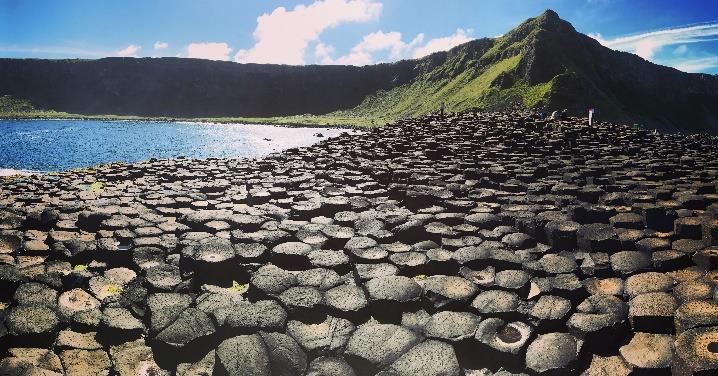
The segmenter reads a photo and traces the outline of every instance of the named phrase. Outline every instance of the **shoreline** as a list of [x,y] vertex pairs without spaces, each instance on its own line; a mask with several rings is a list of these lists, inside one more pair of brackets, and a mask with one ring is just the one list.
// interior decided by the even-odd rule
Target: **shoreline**
[[[53,113],[48,116],[26,114],[15,115],[0,114],[0,120],[17,121],[63,120],[84,121],[122,121],[180,123],[223,124],[249,125],[254,124],[280,127],[303,128],[332,128],[362,130],[388,125],[392,121],[373,123],[377,119],[359,118],[353,123],[353,118],[347,117],[327,117],[323,115],[303,115],[283,117],[255,118],[247,117],[192,118],[172,117],[147,117],[127,115],[86,115],[69,114],[65,116],[60,113]],[[308,118],[317,122],[310,121],[291,120],[295,117]],[[371,124],[362,125],[363,122],[371,122]],[[331,123],[337,121],[342,123]]]
[[0,178],[16,176],[28,176],[38,174],[44,174],[47,172],[37,171],[27,170],[7,168],[0,168]]

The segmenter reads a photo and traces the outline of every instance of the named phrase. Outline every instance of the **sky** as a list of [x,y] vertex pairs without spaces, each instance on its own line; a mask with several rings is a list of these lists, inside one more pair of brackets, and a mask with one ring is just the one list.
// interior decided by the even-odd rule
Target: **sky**
[[607,47],[634,53],[650,61],[685,71],[718,74],[718,0],[706,0],[407,0],[134,0],[112,1],[82,0],[0,0],[0,57],[31,58],[79,58],[92,59],[111,56],[148,57],[183,57],[233,61],[241,63],[314,64],[341,64],[364,65],[421,57],[436,51],[445,50],[475,38],[500,36],[527,19],[540,14],[547,9],[553,9],[579,31],[593,37]]

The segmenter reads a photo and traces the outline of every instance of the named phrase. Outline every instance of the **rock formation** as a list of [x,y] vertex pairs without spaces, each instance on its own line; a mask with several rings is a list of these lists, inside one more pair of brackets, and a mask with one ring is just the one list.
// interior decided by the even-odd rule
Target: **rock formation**
[[589,128],[582,119],[546,122],[522,113],[468,113],[408,120],[361,134],[327,139],[311,147],[290,150],[261,159],[154,160],[133,164],[114,164],[55,174],[5,179],[0,186],[0,374],[235,375],[475,375],[548,374],[627,375],[632,372],[716,374],[718,366],[718,139],[712,137],[671,135],[605,122]]

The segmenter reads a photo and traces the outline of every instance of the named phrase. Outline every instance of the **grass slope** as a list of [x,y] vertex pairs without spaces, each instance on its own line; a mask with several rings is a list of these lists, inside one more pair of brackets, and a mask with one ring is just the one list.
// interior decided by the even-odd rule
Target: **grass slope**
[[[387,91],[381,91],[368,97],[357,107],[351,110],[334,113],[352,115],[360,117],[391,121],[399,118],[421,116],[438,110],[441,103],[445,103],[447,111],[456,112],[477,109],[491,109],[519,102],[525,106],[532,107],[545,97],[551,90],[552,82],[530,85],[516,76],[515,71],[524,55],[518,54],[486,66],[473,66],[454,76],[447,75],[437,77],[434,71],[425,73],[412,82]],[[510,83],[506,88],[501,87],[501,80]],[[443,71],[451,71],[444,66]],[[450,60],[445,64],[451,64]]]

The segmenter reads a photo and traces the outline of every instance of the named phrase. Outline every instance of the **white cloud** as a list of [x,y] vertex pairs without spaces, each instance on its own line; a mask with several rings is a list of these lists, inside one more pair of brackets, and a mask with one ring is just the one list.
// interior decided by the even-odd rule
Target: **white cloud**
[[133,44],[129,44],[126,48],[119,50],[115,51],[115,56],[124,57],[138,57],[137,53],[141,48],[141,46]]
[[390,50],[390,58],[399,58],[407,47],[407,44],[403,42],[401,33],[397,31],[386,33],[380,30],[369,34],[363,37],[363,40],[352,49],[358,51],[375,52],[383,50]]
[[382,4],[371,0],[319,0],[309,5],[299,5],[290,10],[283,7],[278,7],[268,14],[266,13],[257,18],[257,26],[253,34],[256,42],[252,48],[239,50],[235,56],[235,61],[242,62],[289,64],[305,64],[305,51],[310,42],[318,41],[321,33],[328,29],[347,22],[364,22],[377,19],[382,11]]
[[437,38],[429,40],[423,47],[416,49],[413,53],[413,58],[419,58],[435,52],[448,50],[456,46],[467,42],[473,39],[467,35],[473,31],[471,30],[457,29],[455,33],[447,37]]
[[331,55],[335,50],[333,46],[329,45],[320,42],[315,45],[315,56],[320,63],[325,64],[332,64]]
[[635,53],[645,59],[649,60],[654,57],[656,52],[660,51],[665,46],[695,43],[713,40],[718,34],[718,23],[710,23],[706,24],[672,28],[628,36],[619,37],[612,39],[606,39],[600,34],[588,34],[605,46],[613,49]]
[[192,43],[187,46],[184,57],[214,60],[229,60],[229,55],[232,50],[227,43],[206,42],[208,43]]
[[361,42],[354,46],[347,54],[335,59],[330,58],[331,52],[321,57],[317,56],[318,60],[323,64],[360,65],[366,65],[385,61],[375,59],[375,54],[386,51],[386,56],[388,61],[411,58],[419,58],[435,52],[446,50],[474,39],[468,36],[473,30],[458,29],[455,33],[446,37],[435,38],[424,43],[425,35],[421,33],[417,35],[409,42],[404,41],[400,32],[389,32],[377,31],[364,36]]
[[692,59],[685,60],[677,62],[672,66],[677,69],[685,72],[692,73],[703,72],[709,69],[718,68],[718,56],[709,56],[707,57],[703,57]]
[[157,50],[161,49],[165,49],[169,46],[168,43],[164,42],[163,42],[158,41],[154,43],[154,49]]
[[417,35],[411,42],[407,43],[402,40],[402,34],[396,31],[386,33],[380,30],[364,36],[361,42],[354,46],[349,53],[334,60],[330,56],[324,57],[321,61],[325,64],[356,65],[366,65],[374,63],[374,54],[381,51],[387,51],[390,60],[397,60],[405,57],[411,49],[423,41],[424,35],[422,34]]

